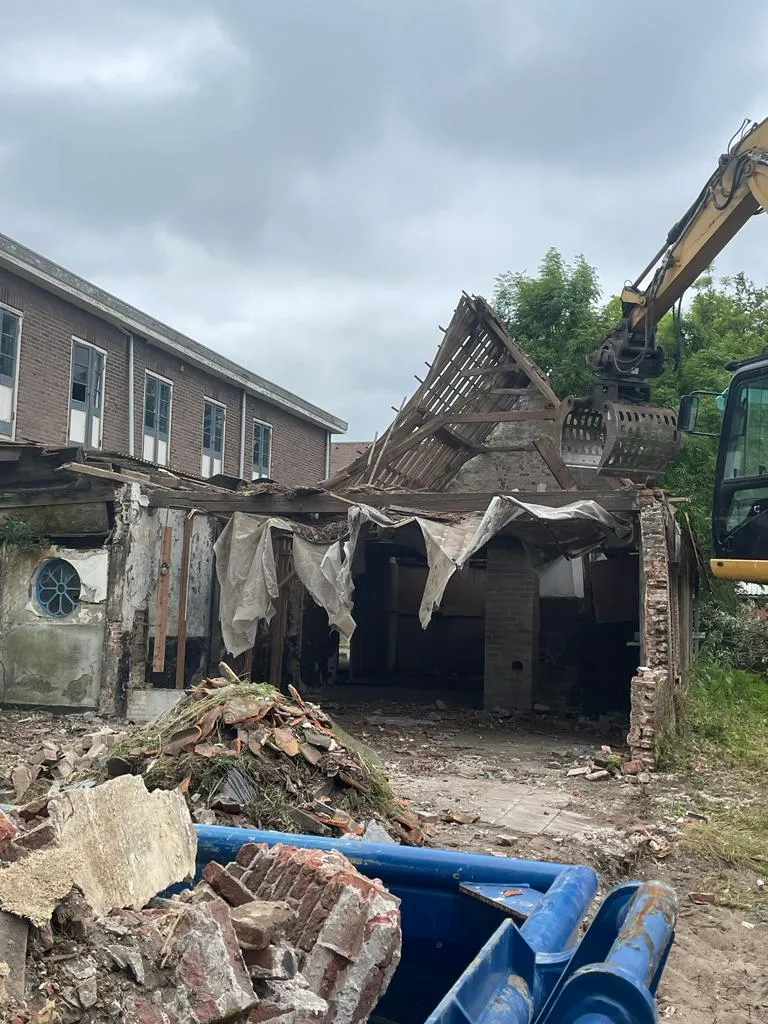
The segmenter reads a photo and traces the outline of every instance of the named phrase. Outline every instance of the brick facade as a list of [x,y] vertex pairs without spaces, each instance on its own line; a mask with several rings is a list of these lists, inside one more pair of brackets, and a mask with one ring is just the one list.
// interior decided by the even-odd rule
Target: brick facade
[[487,547],[487,578],[485,631],[484,706],[530,711],[533,704],[539,642],[539,578],[528,564],[523,549],[515,539],[498,536],[491,540]]
[[[102,447],[106,451],[129,453],[129,349],[128,332],[5,269],[0,269],[0,302],[22,313],[17,381],[15,439],[62,445],[68,444],[70,378],[73,337],[93,345],[105,352]],[[146,370],[172,381],[172,406],[169,467],[187,473],[201,475],[204,399],[212,399],[226,406],[223,474],[240,476],[243,389],[215,374],[134,334],[134,455],[143,457],[143,420]],[[271,477],[286,486],[311,485],[326,477],[328,430],[266,400],[248,394],[246,412],[244,478],[251,480],[254,417],[272,426]]]

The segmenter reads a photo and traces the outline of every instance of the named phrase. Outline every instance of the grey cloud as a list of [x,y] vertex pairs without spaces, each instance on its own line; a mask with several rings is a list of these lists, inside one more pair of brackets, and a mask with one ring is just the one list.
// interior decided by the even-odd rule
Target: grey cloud
[[[713,0],[627,5],[601,0],[525,3],[508,0],[332,0],[291,0],[271,5],[240,0],[74,0],[39,0],[4,12],[4,51],[9,72],[0,85],[0,212],[2,229],[350,421],[352,434],[362,437],[382,428],[437,343],[436,324],[446,322],[461,289],[489,292],[495,273],[507,268],[533,270],[549,244],[598,264],[609,293],[648,258],[698,189],[731,132],[756,100],[768,109],[768,92],[758,90],[768,15],[759,0],[744,0],[730,19]],[[768,277],[768,261],[751,232],[722,259],[726,270],[743,254],[745,269]]]

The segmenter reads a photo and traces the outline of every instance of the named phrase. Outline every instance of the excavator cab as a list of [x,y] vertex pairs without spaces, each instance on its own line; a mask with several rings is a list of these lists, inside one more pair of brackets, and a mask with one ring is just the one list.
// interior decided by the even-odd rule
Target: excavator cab
[[711,564],[714,575],[724,579],[768,583],[768,353],[756,358],[727,366],[735,372],[728,389],[723,414],[716,472],[712,524],[715,556]]

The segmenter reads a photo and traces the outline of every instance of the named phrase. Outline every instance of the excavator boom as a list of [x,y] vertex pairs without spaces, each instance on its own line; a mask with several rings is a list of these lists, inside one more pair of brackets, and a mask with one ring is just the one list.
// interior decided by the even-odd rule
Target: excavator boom
[[[622,289],[622,321],[605,336],[588,360],[597,378],[592,394],[585,398],[566,398],[561,405],[557,424],[560,454],[567,466],[644,481],[662,477],[680,448],[680,437],[675,410],[650,405],[650,381],[664,370],[664,353],[656,343],[656,329],[659,321],[753,215],[768,207],[768,118],[744,131],[720,158],[717,167],[683,217],[672,227],[663,246],[634,282]],[[650,283],[643,289],[642,284],[652,272]]]

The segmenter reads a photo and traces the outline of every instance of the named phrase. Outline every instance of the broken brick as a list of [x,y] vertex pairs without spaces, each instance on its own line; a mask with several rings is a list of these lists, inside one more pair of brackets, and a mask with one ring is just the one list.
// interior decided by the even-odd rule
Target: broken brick
[[253,901],[253,893],[237,879],[230,875],[223,866],[215,862],[210,862],[203,871],[203,877],[218,895],[234,908]]
[[285,934],[286,930],[295,920],[297,915],[286,903],[279,901],[270,902],[261,900],[251,900],[250,902],[233,908],[231,912],[231,918],[240,946],[247,949],[264,949]]

